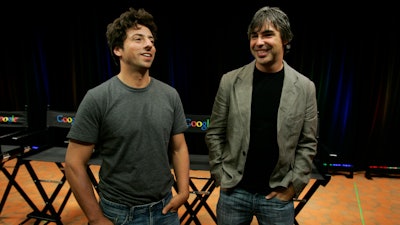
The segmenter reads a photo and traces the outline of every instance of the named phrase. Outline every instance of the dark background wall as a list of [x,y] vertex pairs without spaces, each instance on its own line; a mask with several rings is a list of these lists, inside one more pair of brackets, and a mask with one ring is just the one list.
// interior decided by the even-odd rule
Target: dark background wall
[[54,109],[75,111],[88,89],[104,81],[117,73],[119,69],[113,64],[105,39],[106,25],[129,7],[143,7],[153,14],[159,27],[156,58],[150,75],[171,84],[179,91],[187,114],[210,114],[219,80],[223,73],[252,61],[246,34],[247,26],[254,12],[263,5],[278,6],[288,14],[294,34],[291,51],[285,58],[292,66],[315,82],[320,115],[320,146],[324,151],[336,153],[360,166],[373,163],[396,165],[400,164],[395,154],[399,149],[396,134],[400,125],[400,88],[399,68],[400,56],[399,35],[397,30],[400,17],[394,5],[381,1],[371,5],[348,6],[348,1],[326,1],[315,3],[294,3],[290,1],[248,1],[239,3],[207,1],[188,2],[184,3],[148,1],[124,1],[86,5],[75,1],[31,4],[8,3],[0,9],[2,56],[0,63],[0,110],[21,109],[25,105],[29,105],[32,126],[42,126],[47,105]]

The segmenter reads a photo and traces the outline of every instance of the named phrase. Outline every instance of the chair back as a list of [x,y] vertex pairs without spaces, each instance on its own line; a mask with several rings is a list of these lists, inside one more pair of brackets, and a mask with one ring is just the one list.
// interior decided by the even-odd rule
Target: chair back
[[24,153],[25,149],[24,143],[23,143],[18,139],[13,137],[18,136],[27,132],[29,127],[28,121],[28,117],[27,106],[24,111],[0,111],[0,158],[2,158],[1,164],[19,155]]
[[189,153],[195,155],[208,155],[208,149],[205,143],[205,133],[208,128],[210,120],[210,115],[203,115],[187,114],[186,117],[187,124],[188,128],[185,133],[185,136],[187,144],[189,149]]
[[66,147],[68,143],[67,137],[66,136],[74,121],[75,117],[75,112],[69,111],[65,111],[47,110],[46,118],[46,122],[48,137],[47,141],[49,145],[55,146]]
[[13,136],[26,131],[27,130],[29,126],[28,121],[28,114],[27,110],[23,110],[25,111],[0,111],[0,141],[2,142]]
[[205,142],[205,134],[208,128],[210,121],[210,115],[186,114],[186,119],[188,127],[185,133],[185,137],[189,151],[190,159],[190,164],[191,169],[198,170],[209,170],[208,155],[208,149]]

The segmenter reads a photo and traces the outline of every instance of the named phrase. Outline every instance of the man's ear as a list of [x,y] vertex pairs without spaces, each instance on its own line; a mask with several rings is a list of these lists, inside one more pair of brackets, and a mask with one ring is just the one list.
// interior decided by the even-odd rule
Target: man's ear
[[121,48],[117,47],[116,46],[113,50],[113,53],[117,56],[121,56]]

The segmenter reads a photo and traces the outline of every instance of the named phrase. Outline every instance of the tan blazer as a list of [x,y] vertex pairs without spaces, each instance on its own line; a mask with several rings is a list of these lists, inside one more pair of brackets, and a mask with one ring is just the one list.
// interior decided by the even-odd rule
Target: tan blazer
[[[224,74],[221,79],[219,88],[215,98],[209,125],[205,138],[206,143],[209,149],[209,158],[211,173],[216,180],[216,184],[224,188],[231,188],[237,185],[241,179],[245,164],[247,152],[249,148],[251,104],[253,73],[255,65],[255,60],[247,65]],[[312,162],[317,150],[317,140],[316,136],[318,119],[315,85],[312,81],[292,68],[284,61],[284,81],[277,118],[277,135],[279,150],[279,158],[269,182],[272,188],[279,186],[288,187],[292,182],[297,196],[309,181],[312,168]]]

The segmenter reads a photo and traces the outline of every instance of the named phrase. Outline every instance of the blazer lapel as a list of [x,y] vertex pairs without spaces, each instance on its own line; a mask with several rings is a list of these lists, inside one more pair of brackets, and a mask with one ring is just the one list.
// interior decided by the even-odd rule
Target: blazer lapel
[[252,90],[253,74],[255,63],[255,61],[250,62],[252,63],[247,64],[239,74],[235,82],[233,87],[234,101],[231,106],[238,110],[240,117],[239,117],[243,126],[241,127],[247,129],[246,125],[250,124],[250,119]]

